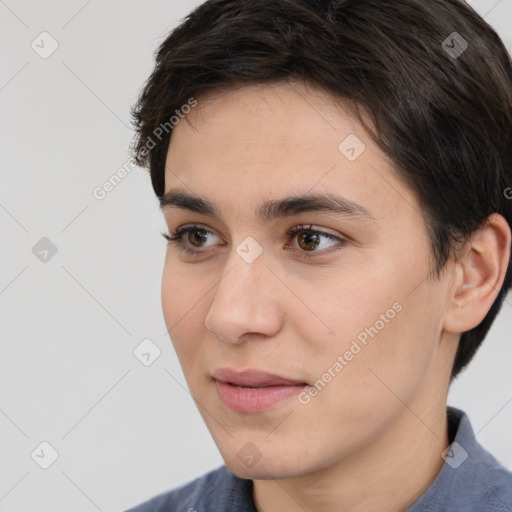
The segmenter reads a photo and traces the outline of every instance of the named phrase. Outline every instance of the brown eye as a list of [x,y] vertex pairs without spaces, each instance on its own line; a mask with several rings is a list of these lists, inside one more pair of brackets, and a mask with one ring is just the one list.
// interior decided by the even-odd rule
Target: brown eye
[[287,233],[288,237],[293,240],[292,246],[296,251],[300,257],[306,258],[325,255],[345,246],[346,240],[329,233],[319,230],[313,229],[313,225],[301,225],[293,228]]
[[312,233],[304,232],[300,234],[297,239],[297,242],[300,248],[304,250],[309,251],[313,250],[317,248],[320,242],[320,238],[317,233]]
[[175,245],[181,251],[190,255],[193,254],[199,255],[204,253],[214,245],[215,245],[215,238],[220,238],[208,229],[198,226],[184,226],[179,228],[174,232],[169,235],[162,233],[169,243]]
[[208,237],[207,234],[209,233],[205,230],[203,229],[196,229],[194,230],[190,230],[187,237],[189,242],[194,246],[197,247],[202,247],[202,243],[207,241]]

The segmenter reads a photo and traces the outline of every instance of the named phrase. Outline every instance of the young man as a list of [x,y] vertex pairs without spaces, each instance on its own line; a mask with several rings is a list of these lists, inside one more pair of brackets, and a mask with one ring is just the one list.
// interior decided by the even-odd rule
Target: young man
[[135,511],[260,511],[383,511],[512,511],[512,475],[478,444],[466,414],[445,405],[450,382],[466,367],[485,337],[511,285],[512,165],[512,70],[510,58],[498,36],[467,4],[457,0],[209,0],[193,12],[159,47],[156,66],[133,112],[138,135],[134,149],[138,163],[147,166],[169,230],[162,289],[163,314],[191,393],[227,465],[131,510]]

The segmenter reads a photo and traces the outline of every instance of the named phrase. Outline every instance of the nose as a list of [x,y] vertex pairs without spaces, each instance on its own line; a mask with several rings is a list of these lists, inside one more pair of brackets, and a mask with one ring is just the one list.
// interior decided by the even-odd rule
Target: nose
[[286,299],[284,295],[283,284],[270,269],[263,253],[252,263],[245,262],[235,251],[226,266],[226,271],[216,287],[211,305],[205,320],[205,328],[225,343],[238,343],[257,336],[266,337],[274,336],[281,330],[284,313],[283,304]]

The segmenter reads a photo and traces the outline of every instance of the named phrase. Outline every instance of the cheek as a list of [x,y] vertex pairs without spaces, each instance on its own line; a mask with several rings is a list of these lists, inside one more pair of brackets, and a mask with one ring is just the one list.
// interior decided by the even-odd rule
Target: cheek
[[342,269],[336,271],[335,277],[328,275],[306,282],[294,282],[293,286],[295,293],[304,301],[298,301],[288,307],[290,319],[300,327],[299,332],[308,334],[303,337],[320,350],[348,350],[352,341],[358,337],[364,343],[365,339],[371,339],[368,331],[385,332],[400,314],[404,294],[401,280],[394,278],[394,269],[383,266],[378,274],[368,272],[355,272],[351,266],[349,271]]
[[303,286],[302,290],[316,315],[304,309],[295,311],[293,317],[304,344],[302,353],[310,364],[310,377],[315,380],[325,375],[325,380],[329,380],[329,375],[344,375],[331,387],[340,389],[342,395],[353,394],[356,387],[369,400],[386,390],[379,378],[405,392],[421,378],[428,366],[435,348],[437,317],[437,312],[424,306],[435,302],[434,291],[424,284],[411,293],[424,276],[420,269],[414,273],[399,272],[400,261],[386,265],[384,261],[377,273],[373,270],[355,275],[338,275],[335,282],[324,281],[321,286]]
[[208,292],[211,287],[204,284],[204,281],[199,281],[188,274],[183,274],[176,270],[169,258],[164,267],[161,292],[162,310],[166,326],[179,359],[182,364],[186,364],[197,352],[203,337],[204,327],[205,309],[208,299]]
[[341,355],[343,367],[325,399],[337,403],[342,410],[356,415],[355,424],[367,417],[386,417],[390,411],[401,407],[402,401],[408,403],[420,388],[429,371],[436,348],[436,338],[432,325],[436,323],[435,312],[426,310],[423,299],[417,300],[410,297],[394,302],[395,308],[384,302],[384,307],[376,310],[372,309],[372,314],[366,317],[366,326],[362,327],[351,322],[351,331],[337,338],[336,347],[324,351],[323,364],[318,373],[327,371]]

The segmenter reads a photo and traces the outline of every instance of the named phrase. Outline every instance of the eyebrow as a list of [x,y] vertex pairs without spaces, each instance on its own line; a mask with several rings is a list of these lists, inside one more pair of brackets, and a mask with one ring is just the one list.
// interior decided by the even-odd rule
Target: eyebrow
[[[315,193],[287,197],[280,199],[274,199],[266,201],[256,208],[255,214],[257,218],[267,222],[303,213],[322,211],[375,221],[376,219],[367,208],[346,198],[328,193],[323,194]],[[221,218],[221,212],[214,204],[204,197],[198,196],[179,190],[171,190],[160,197],[160,209],[164,210],[174,207],[197,213],[205,216]]]

